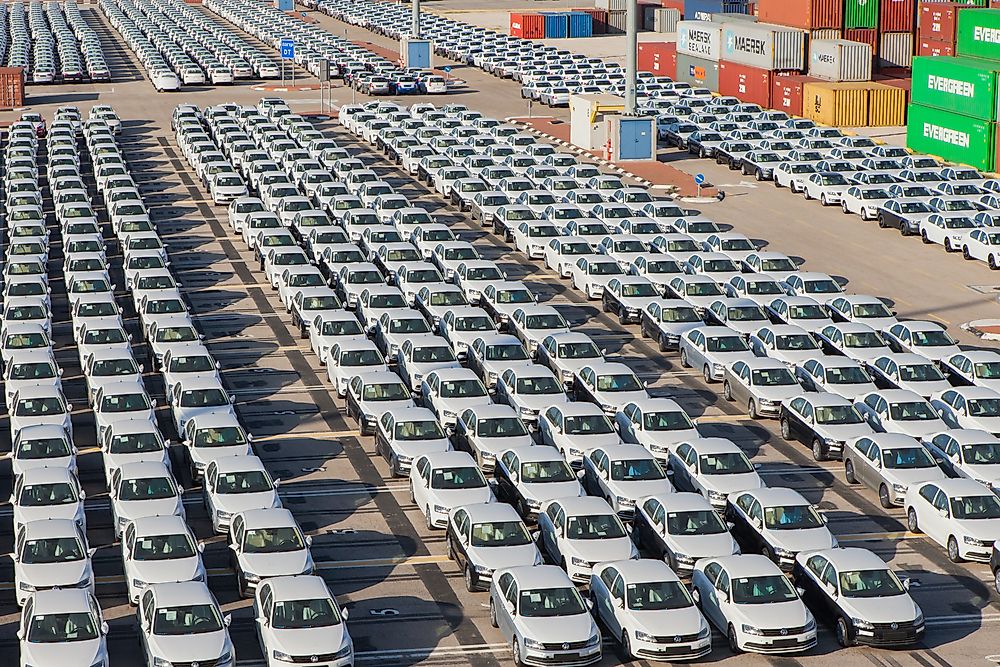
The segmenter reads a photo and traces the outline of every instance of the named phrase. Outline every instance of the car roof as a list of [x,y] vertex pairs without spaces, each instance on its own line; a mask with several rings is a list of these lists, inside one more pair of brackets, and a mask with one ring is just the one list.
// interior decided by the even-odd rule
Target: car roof
[[186,582],[156,583],[148,586],[153,590],[158,606],[189,606],[195,604],[216,604],[214,599],[206,584],[202,582],[190,581]]
[[65,613],[72,611],[91,611],[90,593],[88,589],[60,589],[41,590],[32,594],[33,605],[32,614],[37,617],[43,615]]
[[748,366],[752,370],[788,368],[784,363],[776,359],[765,357],[754,357],[740,360]]
[[920,441],[911,436],[899,433],[890,433],[875,433],[862,436],[870,439],[882,448],[902,448],[923,447]]
[[219,472],[238,472],[254,470],[265,470],[264,464],[257,456],[244,454],[217,458],[212,462],[216,465]]
[[436,421],[436,417],[432,411],[423,407],[403,407],[405,408],[394,409],[389,412],[397,423],[404,421],[425,421],[427,420]]
[[521,463],[560,460],[564,460],[561,453],[554,447],[546,445],[528,445],[505,450],[515,453]]
[[942,431],[933,435],[931,439],[940,435],[946,435],[955,438],[960,444],[987,443],[993,443],[1000,442],[1000,439],[985,430],[977,429],[967,429],[957,428]]
[[68,468],[60,467],[39,467],[35,468],[27,468],[22,472],[20,477],[24,486],[38,484],[57,483],[71,481],[79,485],[74,474]]
[[806,505],[810,504],[798,491],[785,487],[760,487],[762,488],[753,489],[740,493],[749,493],[759,500],[763,506],[771,506],[784,504],[799,505]]
[[595,496],[571,496],[552,500],[544,504],[546,505],[557,502],[561,505],[567,516],[586,514],[611,514],[615,512],[604,498]]
[[766,556],[755,554],[745,554],[741,555],[733,555],[712,559],[726,570],[731,579],[739,577],[751,577],[772,575],[782,573],[777,565]]
[[301,600],[333,597],[326,583],[319,575],[296,575],[294,576],[283,576],[268,578],[267,582],[270,587],[275,600]]
[[636,559],[616,561],[605,565],[614,567],[622,576],[626,584],[640,582],[658,582],[679,581],[679,578],[664,561],[653,559]]
[[589,450],[589,452],[599,449],[605,453],[611,461],[626,459],[652,459],[654,458],[651,452],[643,446],[638,444],[624,444],[620,443],[616,445],[602,446]]
[[268,508],[247,510],[239,513],[244,519],[246,529],[263,528],[269,528],[291,526],[299,526],[288,509],[281,507],[278,508]]
[[477,465],[472,456],[468,452],[451,450],[449,451],[431,452],[420,456],[427,459],[432,468],[445,468],[462,466],[465,467],[469,466],[476,467]]
[[853,547],[827,549],[802,554],[802,559],[804,560],[818,554],[831,562],[838,571],[851,570],[881,570],[888,569],[888,566],[882,558],[868,549]]
[[49,518],[45,518],[37,520],[29,521],[24,524],[25,534],[28,539],[35,539],[57,537],[77,536],[77,525],[75,521],[71,519]]
[[471,369],[463,367],[447,367],[431,371],[431,373],[436,375],[442,381],[471,380],[479,378]]
[[539,566],[519,566],[505,569],[501,571],[513,575],[518,584],[519,591],[534,588],[553,588],[553,586],[564,586],[568,587],[573,585],[567,574],[559,567],[552,565],[541,565]]
[[457,507],[452,510],[452,515],[459,509],[465,510],[473,523],[484,522],[515,521],[521,522],[521,517],[511,505],[504,503],[477,503],[474,504]]
[[707,454],[742,451],[742,449],[731,440],[727,438],[719,437],[704,437],[700,438],[694,438],[686,441],[686,443],[693,447],[700,455]]
[[988,387],[976,386],[962,386],[958,387],[950,387],[944,391],[953,391],[967,399],[996,398],[1000,398],[1000,394],[994,389]]
[[138,461],[136,462],[129,462],[122,465],[118,469],[122,479],[145,478],[163,476],[172,477],[170,471],[162,461]]
[[154,516],[149,516],[139,517],[132,520],[136,535],[159,535],[189,533],[190,530],[184,518],[176,515],[158,515]]
[[875,392],[871,392],[878,394],[888,402],[917,401],[925,401],[922,397],[914,391],[902,389],[885,389]]
[[968,478],[944,478],[946,479],[932,480],[924,483],[932,483],[940,488],[948,497],[981,495],[984,496],[993,494],[990,488],[975,480]]

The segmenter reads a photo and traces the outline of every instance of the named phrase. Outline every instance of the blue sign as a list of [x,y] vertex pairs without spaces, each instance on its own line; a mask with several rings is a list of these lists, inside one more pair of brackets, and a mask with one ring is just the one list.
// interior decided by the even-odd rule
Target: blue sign
[[697,185],[701,185],[706,182],[706,177],[702,174],[699,173],[694,176],[694,181]]
[[295,42],[291,39],[282,39],[280,43],[280,51],[282,59],[295,59]]
[[445,73],[449,73],[452,71],[452,67],[449,65],[442,67],[442,69]]

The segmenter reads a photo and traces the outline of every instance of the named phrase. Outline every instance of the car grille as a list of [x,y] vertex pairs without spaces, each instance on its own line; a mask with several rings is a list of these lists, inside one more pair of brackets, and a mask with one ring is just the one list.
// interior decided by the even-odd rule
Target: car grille
[[317,662],[329,662],[335,660],[335,653],[329,653],[325,654],[318,654],[307,656],[292,656],[292,663],[300,663],[311,664]]
[[588,640],[573,642],[543,643],[544,650],[551,651],[578,650],[585,648],[588,644]]
[[800,626],[798,627],[793,627],[778,629],[762,629],[761,631],[763,635],[768,637],[791,636],[801,634],[805,632],[805,626]]
[[654,636],[655,643],[660,644],[669,644],[690,643],[696,641],[698,638],[698,633],[691,633],[693,634],[678,635]]
[[217,659],[211,659],[207,660],[201,660],[193,662],[171,662],[172,667],[193,667],[193,665],[198,665],[198,667],[215,667],[218,661]]

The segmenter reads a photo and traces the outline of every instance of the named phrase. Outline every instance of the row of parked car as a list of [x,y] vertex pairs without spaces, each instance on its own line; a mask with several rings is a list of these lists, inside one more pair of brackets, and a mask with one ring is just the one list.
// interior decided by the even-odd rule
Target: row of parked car
[[111,76],[99,37],[83,17],[75,0],[66,3],[52,2],[18,2],[6,4],[0,9],[0,52],[4,54],[6,67],[23,67],[27,83],[109,81]]
[[[476,257],[476,249],[401,196],[360,160],[350,157],[276,100],[263,100],[258,109],[231,106],[206,110],[203,121],[194,108],[178,108],[178,141],[195,170],[204,170],[201,155],[222,151],[234,173],[245,174],[257,196],[230,203],[230,223],[261,259],[263,270],[327,369],[328,376],[364,433],[374,433],[378,450],[394,473],[409,475],[414,498],[430,526],[447,528],[450,552],[460,561],[470,590],[492,583],[494,619],[512,634],[515,656],[550,656],[564,649],[544,648],[518,618],[515,575],[538,559],[519,526],[509,526],[511,544],[503,544],[496,527],[494,496],[513,505],[520,520],[538,520],[541,551],[569,575],[568,581],[589,582],[598,596],[603,573],[610,591],[621,572],[597,573],[594,563],[637,556],[636,543],[675,567],[657,572],[662,577],[693,571],[697,598],[715,589],[721,568],[740,573],[742,565],[774,568],[763,596],[784,596],[779,568],[793,569],[799,549],[781,540],[808,534],[824,555],[811,563],[816,582],[831,562],[832,571],[875,558],[857,550],[827,552],[836,542],[810,504],[789,489],[765,489],[759,475],[734,442],[701,438],[689,417],[671,400],[652,397],[628,367],[607,361],[591,339],[571,331],[557,310],[538,305],[526,284],[506,280],[498,265]],[[407,111],[390,103],[341,109],[341,123],[360,136],[372,129],[384,149],[405,155],[407,120],[420,121],[416,132],[440,124],[452,130],[487,119],[458,105],[438,110],[419,104]],[[699,656],[708,648],[707,626],[699,626],[679,645],[666,638],[625,631],[625,640],[647,655]],[[923,623],[913,605],[902,634],[857,627],[845,616],[843,642],[906,642],[921,635]],[[775,645],[735,629],[733,646],[751,650],[801,650],[815,642],[815,627],[803,609],[795,645]],[[334,296],[357,313],[306,313],[291,288],[304,280],[324,298]],[[600,652],[567,587],[543,602],[580,619],[578,642],[591,662]],[[458,198],[464,184],[423,159],[420,167],[437,191]],[[702,521],[686,530],[668,531],[662,514],[684,500]],[[722,563],[742,545],[769,553],[771,566],[744,557]],[[740,602],[705,613],[716,623],[740,612]],[[767,526],[753,520],[753,507],[786,517]],[[707,581],[699,574],[708,563],[701,555],[721,559]],[[473,540],[470,533],[477,518],[492,537]],[[862,421],[849,400],[831,396],[852,417]],[[624,622],[611,603],[604,623]],[[902,585],[886,573],[882,580],[905,596]],[[744,490],[715,486],[728,476]],[[723,509],[733,524],[732,535],[715,510]],[[798,577],[807,585],[805,558],[799,558]],[[702,493],[670,493],[669,469],[679,490]],[[486,487],[483,472],[494,474],[494,488]],[[633,520],[631,542],[621,518]],[[293,144],[274,133],[283,127]],[[346,193],[320,199],[341,187]],[[583,469],[581,487],[573,468]],[[275,266],[296,265],[280,274]],[[833,599],[813,594],[817,603]]]
[[[192,479],[203,480],[202,495],[215,532],[228,535],[240,594],[265,596],[269,604],[259,604],[261,641],[267,651],[350,662],[354,650],[338,605],[314,570],[309,541],[277,495],[278,480],[272,479],[251,448],[252,436],[241,426],[219,376],[219,365],[205,346],[169,267],[166,246],[158,235],[106,116],[109,110],[100,107],[83,123],[75,109],[60,109],[46,139],[43,159],[32,123],[15,124],[4,156],[8,246],[5,264],[2,361],[13,442],[14,578],[18,604],[22,606],[21,664],[45,664],[57,651],[87,652],[87,664],[110,665],[105,642],[109,630],[94,596],[93,551],[88,544],[84,493],[78,481],[73,427],[51,341],[51,291],[46,270],[51,242],[60,237],[64,250],[63,269],[75,346],[93,412],[115,534],[119,541],[129,602],[138,606],[138,627],[149,664],[201,663],[231,666],[237,661],[227,628],[229,621],[210,592],[200,544],[187,524],[183,494],[155,413],[156,403],[142,381],[147,367],[136,358],[115,292],[123,286],[138,316],[149,365],[162,373],[173,423]],[[113,282],[103,222],[96,213],[95,196],[104,201],[114,244],[120,247],[124,286]],[[42,207],[51,202],[57,227],[48,229]],[[287,574],[258,589],[261,572]],[[95,190],[86,187],[92,168]]]
[[230,28],[214,20],[198,9],[179,0],[105,0],[99,4],[110,23],[125,38],[131,49],[143,64],[154,87],[159,91],[175,91],[183,86],[209,84],[213,85],[230,84],[236,80],[253,78],[274,79],[281,75],[280,66],[272,55],[266,53]]

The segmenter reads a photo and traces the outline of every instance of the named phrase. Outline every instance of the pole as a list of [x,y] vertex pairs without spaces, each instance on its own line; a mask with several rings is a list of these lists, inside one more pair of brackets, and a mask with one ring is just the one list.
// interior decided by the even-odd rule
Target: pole
[[626,27],[626,62],[625,85],[625,115],[636,115],[637,62],[637,35],[638,5],[637,0],[627,0]]
[[412,0],[412,14],[411,33],[411,37],[416,38],[420,38],[420,0]]

